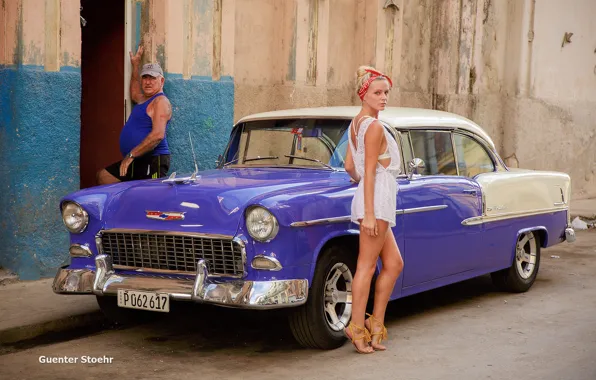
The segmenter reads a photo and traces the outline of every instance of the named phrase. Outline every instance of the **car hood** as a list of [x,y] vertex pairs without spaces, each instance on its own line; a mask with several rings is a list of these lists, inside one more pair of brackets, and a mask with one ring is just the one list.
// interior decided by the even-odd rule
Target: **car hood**
[[160,230],[229,235],[235,235],[247,205],[262,204],[272,208],[272,198],[275,204],[282,202],[285,197],[295,199],[297,194],[311,193],[322,188],[327,193],[329,188],[349,189],[352,185],[345,173],[322,170],[275,168],[243,168],[206,171],[201,173],[197,181],[190,184],[174,184],[164,183],[160,180],[138,181],[114,185],[110,201],[106,204],[101,217],[104,229],[121,228],[125,229]]

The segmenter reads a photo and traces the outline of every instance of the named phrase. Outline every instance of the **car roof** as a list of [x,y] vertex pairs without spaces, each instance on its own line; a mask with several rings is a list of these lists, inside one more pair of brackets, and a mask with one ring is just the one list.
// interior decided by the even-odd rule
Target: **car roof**
[[[379,113],[379,120],[396,129],[419,129],[433,127],[460,129],[471,132],[485,140],[495,150],[494,143],[488,134],[482,128],[472,121],[460,115],[442,111],[418,108],[394,107],[388,107]],[[361,106],[338,106],[334,107],[305,108],[281,110],[259,113],[246,116],[240,119],[236,124],[252,121],[275,119],[326,118],[351,119],[355,117],[361,110]]]

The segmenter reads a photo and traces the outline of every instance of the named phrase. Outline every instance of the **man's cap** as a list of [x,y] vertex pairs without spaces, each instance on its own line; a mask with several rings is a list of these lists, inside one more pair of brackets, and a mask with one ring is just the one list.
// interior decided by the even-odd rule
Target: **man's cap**
[[149,75],[153,77],[163,76],[163,71],[159,63],[149,63],[142,66],[141,77],[145,75]]

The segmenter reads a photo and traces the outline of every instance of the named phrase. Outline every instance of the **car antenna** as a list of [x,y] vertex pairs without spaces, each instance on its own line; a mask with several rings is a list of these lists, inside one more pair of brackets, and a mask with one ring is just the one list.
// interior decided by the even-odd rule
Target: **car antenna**
[[190,130],[189,132],[189,138],[192,152],[193,156],[194,163],[195,167],[195,170],[191,176],[192,179],[196,179],[196,178],[198,171],[198,166],[195,153],[191,135]]

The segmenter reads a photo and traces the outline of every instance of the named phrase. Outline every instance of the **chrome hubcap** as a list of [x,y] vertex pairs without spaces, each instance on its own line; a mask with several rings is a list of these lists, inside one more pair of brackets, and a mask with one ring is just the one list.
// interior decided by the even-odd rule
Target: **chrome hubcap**
[[328,273],[325,282],[325,294],[324,301],[325,315],[328,325],[335,331],[342,331],[347,324],[351,316],[352,306],[352,285],[353,277],[348,267],[343,263],[336,263]]
[[536,263],[536,257],[537,247],[533,232],[527,232],[519,237],[516,247],[516,267],[519,274],[522,278],[527,279],[531,277],[534,272]]

